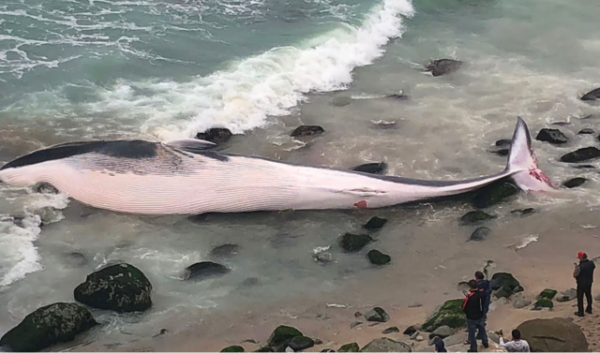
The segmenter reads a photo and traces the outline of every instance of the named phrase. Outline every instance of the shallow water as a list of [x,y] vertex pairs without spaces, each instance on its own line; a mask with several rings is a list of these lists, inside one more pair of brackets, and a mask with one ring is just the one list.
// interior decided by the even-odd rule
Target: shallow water
[[[344,290],[363,283],[401,287],[415,274],[424,279],[405,286],[402,304],[411,304],[414,287],[435,290],[429,279],[472,272],[472,267],[493,258],[501,268],[514,259],[506,246],[537,238],[531,245],[553,249],[544,234],[560,231],[595,234],[596,219],[598,173],[594,170],[576,169],[557,160],[563,154],[581,147],[598,145],[597,135],[575,135],[583,127],[598,129],[598,120],[579,118],[600,112],[600,107],[577,99],[600,82],[595,63],[600,45],[594,35],[600,6],[583,1],[468,1],[413,1],[414,9],[404,0],[384,0],[380,5],[354,2],[276,2],[227,3],[185,1],[164,3],[96,1],[88,5],[64,1],[73,9],[27,0],[27,16],[14,4],[0,6],[0,29],[19,19],[24,28],[11,28],[13,36],[51,42],[37,45],[0,36],[1,63],[0,158],[5,160],[47,144],[88,137],[143,136],[158,138],[190,136],[207,127],[221,124],[238,133],[223,151],[252,154],[309,164],[347,168],[366,162],[387,161],[390,174],[427,179],[462,179],[502,171],[507,159],[488,152],[496,139],[511,137],[517,114],[526,120],[533,135],[554,122],[571,122],[560,128],[571,140],[561,147],[533,141],[541,168],[557,183],[578,175],[590,179],[582,188],[563,191],[555,197],[523,194],[489,211],[500,216],[488,225],[493,233],[484,243],[465,242],[473,227],[459,227],[457,220],[471,208],[464,202],[449,202],[366,211],[320,211],[215,215],[193,220],[186,217],[139,217],[94,210],[59,196],[36,195],[1,185],[1,215],[24,215],[49,204],[64,210],[40,231],[35,215],[25,219],[23,228],[0,222],[0,308],[0,335],[19,322],[29,311],[54,301],[72,301],[72,291],[90,272],[110,261],[126,261],[142,269],[154,285],[154,307],[144,315],[117,315],[94,312],[106,324],[84,339],[127,340],[126,331],[147,336],[175,318],[192,323],[204,309],[231,310],[293,298],[348,297]],[[343,232],[356,232],[373,214],[390,219],[370,247],[389,252],[395,263],[386,269],[372,269],[363,254],[342,254],[335,244]],[[239,254],[228,259],[212,259],[234,269],[223,277],[200,282],[183,282],[177,278],[186,266],[208,258],[211,248],[226,243],[240,244]],[[457,73],[435,78],[418,71],[430,58],[454,57],[467,63]],[[301,143],[289,137],[289,132],[299,124],[323,125],[327,133]],[[313,261],[313,248],[331,245],[334,262],[323,266]],[[50,28],[32,30],[27,20],[68,29],[60,38],[53,37]],[[378,300],[386,295],[357,290],[353,296],[356,301]],[[516,217],[509,210],[533,206],[541,212],[525,218]],[[372,98],[401,90],[409,100]],[[376,120],[397,121],[394,128],[383,129],[371,123]],[[87,35],[102,36],[101,43],[76,44]],[[355,97],[345,107],[332,104],[346,97]],[[598,249],[597,238],[590,237],[589,248]],[[71,256],[74,251],[85,256],[85,263]],[[415,270],[425,254],[431,261]],[[109,30],[107,22],[128,28]],[[454,287],[455,276],[441,286]],[[82,54],[90,60],[68,59]],[[266,51],[285,44],[295,46]],[[182,50],[197,45],[200,51]],[[176,54],[177,61],[162,60]],[[404,33],[387,44],[386,39]],[[26,61],[19,50],[29,53]]]

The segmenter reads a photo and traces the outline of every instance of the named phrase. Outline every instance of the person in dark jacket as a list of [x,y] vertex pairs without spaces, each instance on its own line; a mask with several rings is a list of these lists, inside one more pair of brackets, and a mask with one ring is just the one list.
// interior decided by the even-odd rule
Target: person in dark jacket
[[585,311],[589,314],[592,314],[592,296],[591,291],[593,280],[593,273],[595,269],[595,264],[587,258],[587,254],[584,252],[579,252],[576,257],[580,260],[579,264],[575,263],[575,267],[573,275],[576,280],[577,286],[577,297],[578,311],[574,314],[581,317],[584,317],[583,302],[583,296],[585,295],[587,302],[587,307]]
[[[478,270],[475,274],[475,278],[477,282],[477,289],[484,294],[483,303],[483,319],[482,319],[484,327],[486,326],[487,318],[487,314],[489,310],[489,305],[490,305],[492,289],[491,288],[491,282],[485,278],[484,273]],[[477,335],[477,339],[482,339],[481,331],[479,331]]]
[[470,346],[469,352],[477,352],[477,341],[475,335],[476,331],[479,331],[479,335],[481,337],[482,343],[485,348],[489,348],[487,333],[486,333],[483,321],[484,314],[483,307],[485,294],[477,288],[477,280],[469,280],[469,292],[465,298],[462,305],[463,312],[465,313],[467,321],[468,339]]

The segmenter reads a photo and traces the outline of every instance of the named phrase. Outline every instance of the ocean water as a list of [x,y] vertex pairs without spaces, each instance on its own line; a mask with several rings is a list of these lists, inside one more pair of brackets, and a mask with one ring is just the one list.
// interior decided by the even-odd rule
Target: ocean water
[[[579,119],[600,112],[600,106],[578,100],[582,94],[600,85],[597,63],[600,42],[596,37],[600,5],[586,1],[532,0],[528,1],[460,0],[255,0],[251,1],[143,0],[13,0],[0,3],[0,162],[55,142],[94,138],[135,137],[162,139],[189,137],[214,125],[229,128],[236,134],[225,151],[342,168],[382,160],[390,164],[388,174],[430,179],[460,179],[502,171],[507,160],[487,151],[498,138],[510,138],[518,115],[527,121],[533,134],[557,121],[571,142],[559,147],[534,141],[541,168],[557,183],[578,175],[590,179],[582,188],[562,192],[556,197],[524,194],[493,210],[500,217],[491,224],[505,233],[488,241],[500,247],[560,227],[566,214],[572,227],[590,223],[590,215],[598,209],[597,173],[557,162],[561,155],[577,148],[598,145],[597,135],[576,135],[582,127],[599,128],[597,119]],[[123,331],[149,332],[175,317],[193,323],[199,310],[210,308],[222,310],[272,302],[288,296],[318,297],[366,281],[389,281],[389,271],[395,271],[395,283],[403,283],[415,272],[394,270],[373,271],[362,255],[343,254],[336,247],[336,239],[346,231],[355,231],[374,214],[391,219],[378,236],[377,246],[386,248],[399,264],[410,266],[426,248],[434,259],[448,256],[446,266],[460,272],[494,255],[494,250],[468,245],[473,250],[468,257],[451,258],[465,247],[466,230],[455,221],[470,208],[464,203],[446,203],[366,211],[289,212],[210,216],[205,219],[182,217],[140,217],[93,210],[61,195],[42,195],[0,184],[0,336],[37,307],[57,301],[72,301],[72,290],[93,270],[111,261],[126,261],[140,267],[154,284],[154,308],[145,316],[131,316],[94,312],[106,324],[92,337],[125,342]],[[204,282],[181,282],[178,277],[186,266],[209,257],[211,248],[228,242],[241,245],[238,256],[215,260],[233,268],[231,274]],[[435,78],[419,71],[425,63],[436,58],[456,58],[466,63],[457,73]],[[302,143],[288,136],[298,124],[317,124],[325,127],[326,134]],[[332,245],[334,261],[324,267],[312,259],[313,248]],[[514,221],[511,208],[535,207],[543,211],[523,221]],[[380,97],[402,90],[409,99],[400,101]],[[372,123],[379,120],[396,121],[395,128],[381,129]],[[74,261],[72,253],[82,254],[85,261]],[[351,103],[340,107],[334,102],[346,99]],[[441,236],[447,247],[438,249]]]

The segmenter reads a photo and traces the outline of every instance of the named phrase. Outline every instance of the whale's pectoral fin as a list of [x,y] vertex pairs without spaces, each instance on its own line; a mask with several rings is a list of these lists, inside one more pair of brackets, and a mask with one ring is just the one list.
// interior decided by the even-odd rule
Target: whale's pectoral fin
[[180,149],[184,151],[192,152],[192,153],[206,150],[216,146],[216,144],[205,140],[197,139],[177,139],[179,140],[174,140],[162,143],[168,146]]
[[340,191],[341,193],[350,194],[352,195],[364,197],[381,195],[386,193],[386,191],[380,190],[376,190],[368,188],[364,187],[366,188],[345,189],[344,189]]

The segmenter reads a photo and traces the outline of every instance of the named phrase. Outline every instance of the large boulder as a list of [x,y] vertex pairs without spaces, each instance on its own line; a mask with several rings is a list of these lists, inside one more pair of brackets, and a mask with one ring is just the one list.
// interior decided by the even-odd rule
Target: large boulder
[[463,299],[456,299],[452,300],[448,300],[432,314],[422,326],[423,331],[431,332],[442,326],[447,326],[451,328],[458,328],[466,325],[466,318],[462,308]]
[[532,352],[588,352],[588,343],[584,334],[578,325],[574,324],[570,319],[562,318],[552,318],[550,319],[534,319],[526,321],[516,328],[522,333],[522,338],[528,341]]
[[131,265],[126,263],[122,263],[109,266],[102,269],[87,276],[86,281],[77,286],[74,291],[74,296],[77,301],[95,308],[101,309],[112,310],[118,312],[126,312],[143,311],[149,309],[152,305],[151,297],[152,285],[142,271]]
[[286,348],[289,344],[295,337],[300,337],[304,335],[298,330],[290,326],[280,325],[273,332],[268,340],[268,344],[271,349],[276,352],[284,352]]
[[554,129],[542,128],[536,137],[536,140],[547,142],[554,144],[562,144],[568,142],[568,138],[563,132],[558,129]]
[[406,343],[400,342],[387,338],[379,338],[373,340],[361,349],[360,352],[411,352],[412,350],[410,346]]
[[0,340],[0,347],[8,348],[11,351],[38,351],[60,342],[68,342],[73,340],[75,336],[89,329],[98,324],[87,309],[74,303],[56,303],[39,308],[25,317],[21,323],[6,333]]

